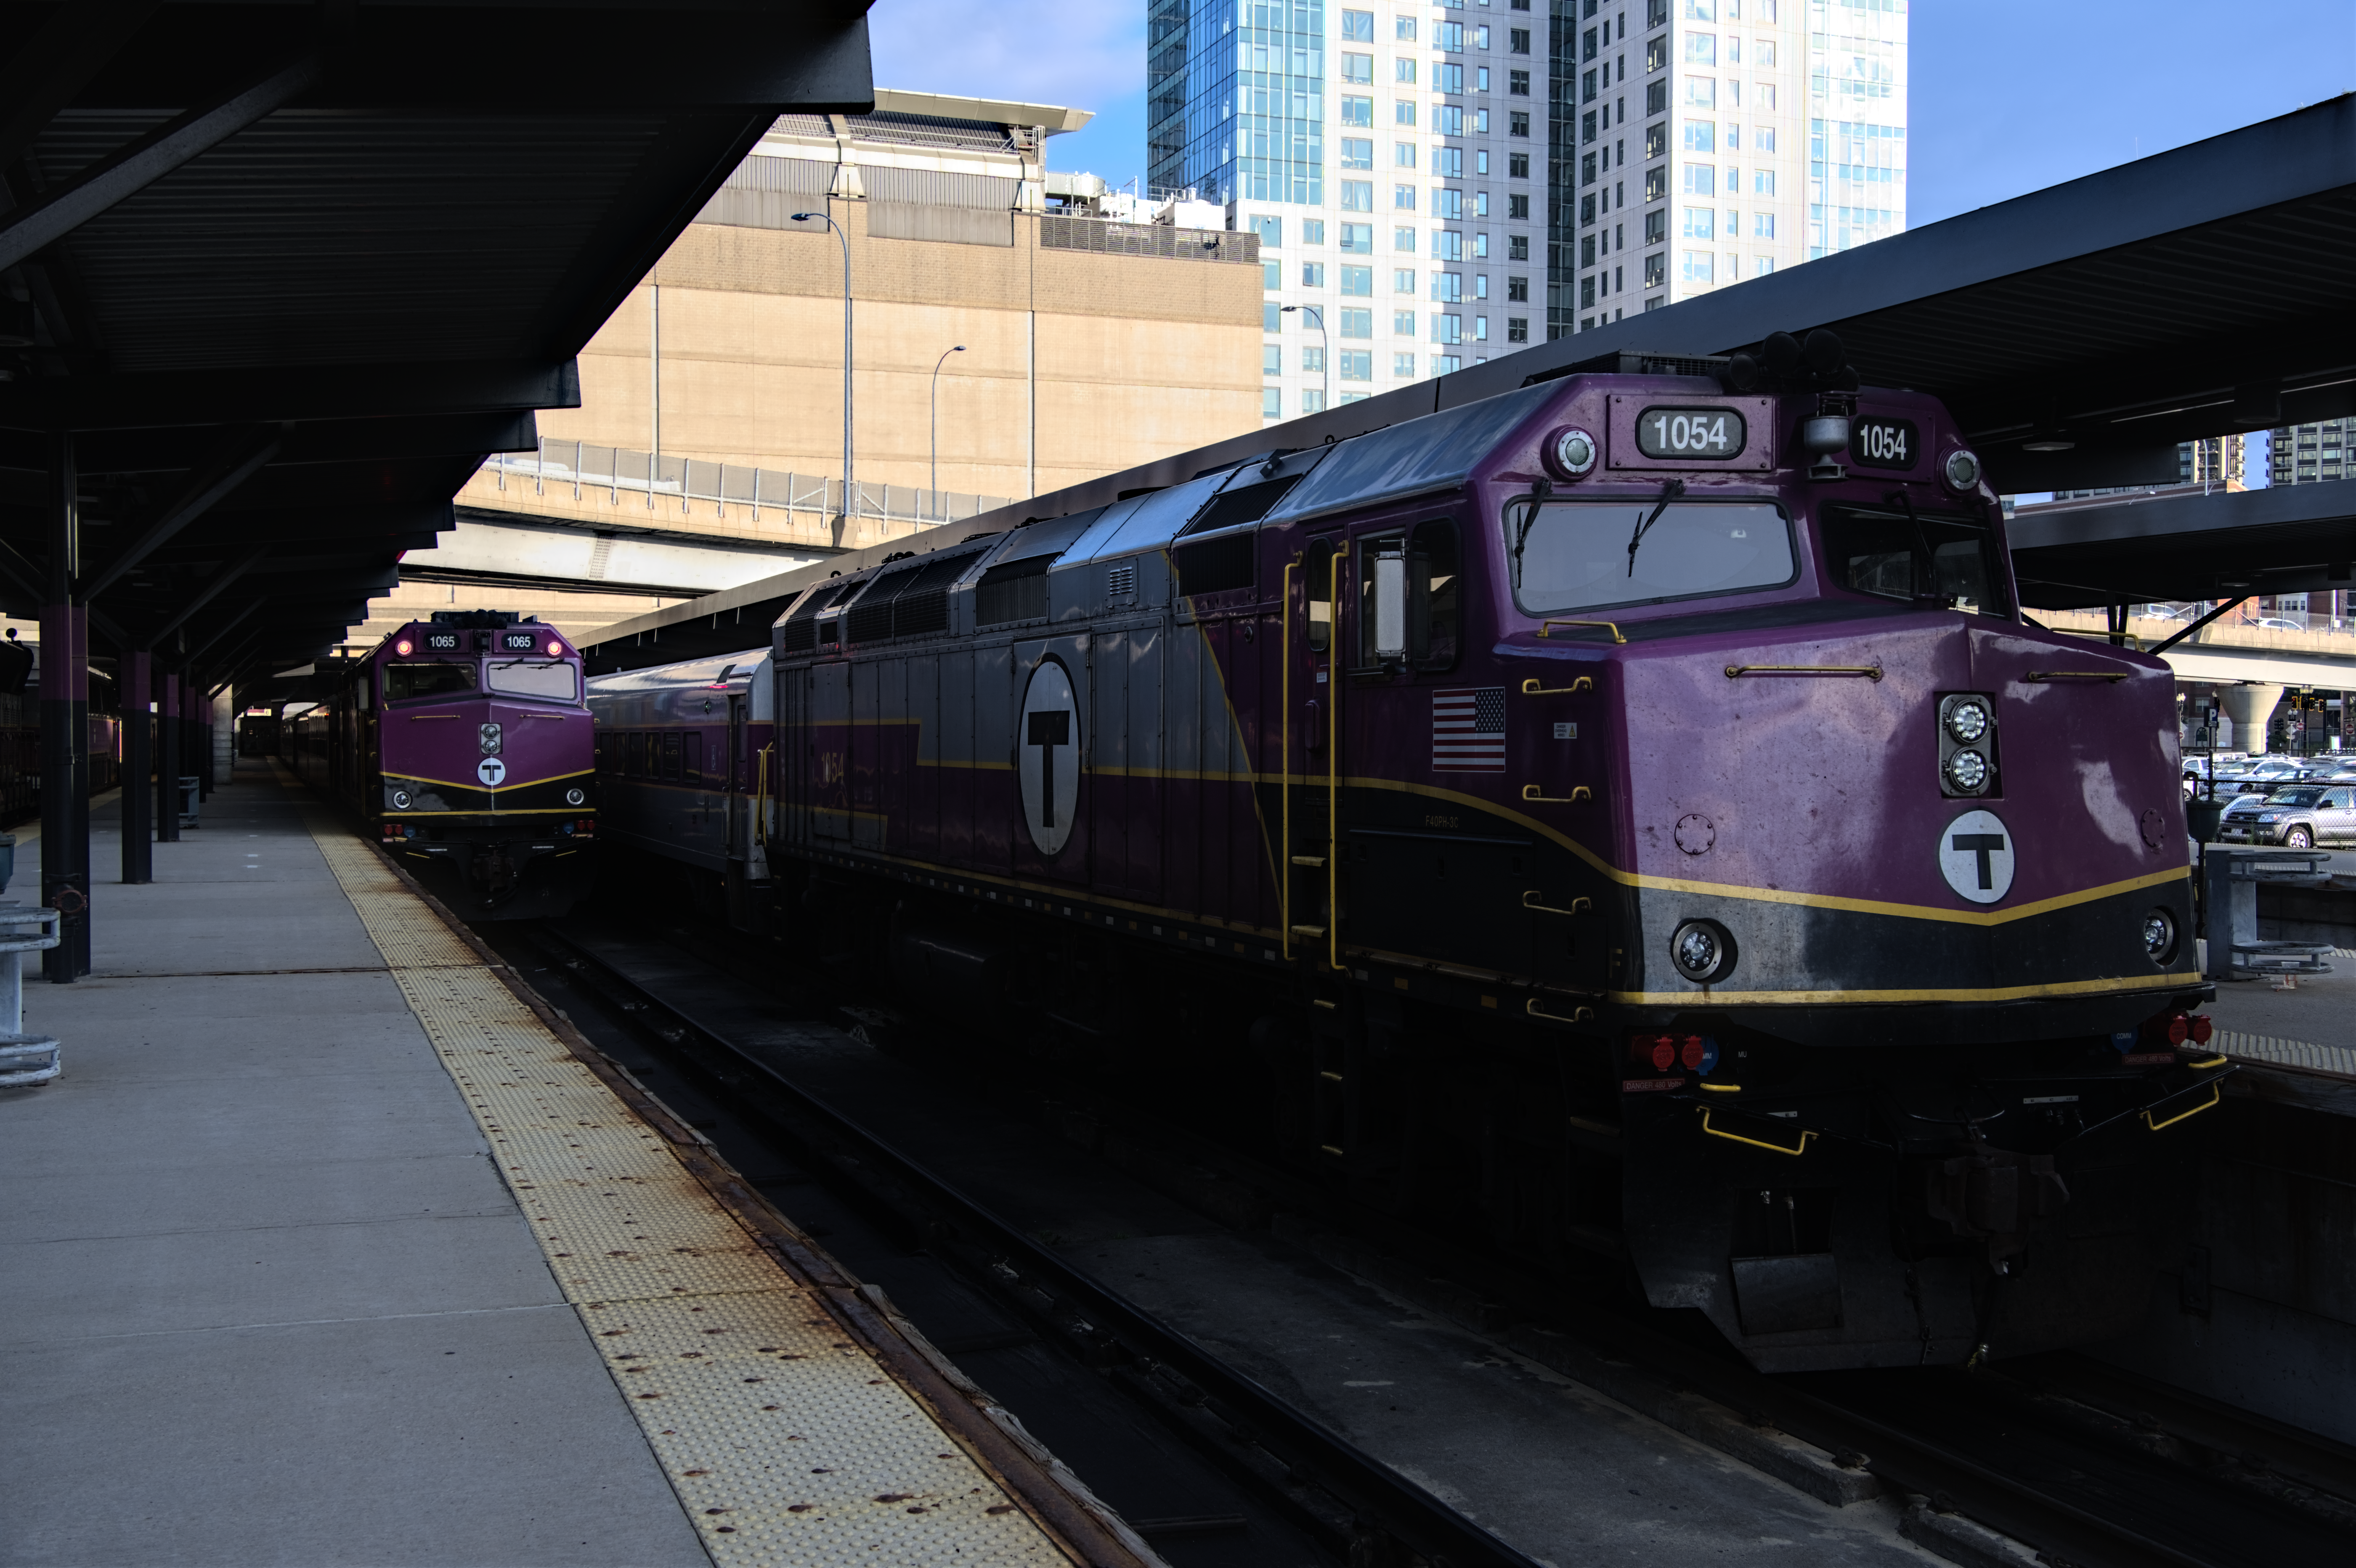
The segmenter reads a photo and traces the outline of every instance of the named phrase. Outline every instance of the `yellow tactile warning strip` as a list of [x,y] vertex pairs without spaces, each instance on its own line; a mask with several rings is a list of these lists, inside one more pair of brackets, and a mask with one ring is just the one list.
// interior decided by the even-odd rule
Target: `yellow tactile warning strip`
[[314,837],[468,1104],[550,1261],[718,1567],[761,1564],[1064,1564],[1074,1560],[929,1414],[681,1166],[664,1139],[630,1111],[368,847],[327,820],[312,819]]

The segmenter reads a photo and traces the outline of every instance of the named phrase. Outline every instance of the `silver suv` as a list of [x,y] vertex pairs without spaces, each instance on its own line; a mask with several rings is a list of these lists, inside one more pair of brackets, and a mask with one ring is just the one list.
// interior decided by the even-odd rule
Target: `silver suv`
[[2261,799],[2244,798],[2232,805],[2223,815],[2219,832],[2220,842],[2268,844],[2295,848],[2356,843],[2356,786],[2303,784],[2277,790]]

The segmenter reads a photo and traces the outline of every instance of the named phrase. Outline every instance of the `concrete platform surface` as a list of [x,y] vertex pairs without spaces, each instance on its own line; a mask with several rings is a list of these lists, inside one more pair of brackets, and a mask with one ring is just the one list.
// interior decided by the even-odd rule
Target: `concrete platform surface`
[[[66,1072],[51,1085],[0,1093],[0,1313],[12,1351],[0,1389],[0,1564],[657,1564],[700,1568],[709,1558],[498,1172],[474,1120],[304,823],[302,803],[252,763],[204,805],[203,827],[155,849],[155,884],[120,886],[114,812],[102,810],[92,832],[94,976],[71,986],[27,985],[27,1026],[60,1038]],[[38,897],[37,853],[27,845],[13,896]]]

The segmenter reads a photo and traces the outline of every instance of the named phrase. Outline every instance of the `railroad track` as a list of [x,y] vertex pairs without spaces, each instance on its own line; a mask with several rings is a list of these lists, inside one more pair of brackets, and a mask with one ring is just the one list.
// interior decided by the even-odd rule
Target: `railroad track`
[[1110,1380],[1238,1482],[1294,1520],[1351,1568],[1539,1568],[1536,1562],[1238,1371],[987,1208],[909,1153],[785,1076],[700,1020],[694,997],[648,989],[554,927],[540,927],[527,938],[621,1017],[646,1042],[699,1069],[808,1162],[916,1227],[926,1244],[1041,1338]]
[[[1165,1144],[1174,1158],[1263,1194],[1266,1209],[1316,1214],[1323,1234],[1300,1237],[1333,1262],[1837,1504],[1890,1488],[1917,1496],[1907,1533],[1957,1561],[2005,1542],[1982,1542],[1958,1515],[2031,1548],[2045,1563],[2088,1568],[2227,1568],[2337,1560],[2356,1516],[2356,1456],[2248,1417],[2170,1398],[2112,1372],[2072,1374],[2068,1357],[1985,1376],[1858,1373],[1772,1378],[1666,1333],[1637,1315],[1566,1300],[1558,1284],[1505,1260],[1460,1248],[1318,1191],[1298,1178],[1090,1093],[1055,1085],[1059,1104]],[[1225,1470],[1350,1563],[1528,1563],[1528,1558],[1119,1295],[702,1019],[693,983],[642,985],[557,928],[535,927],[528,938],[654,1048],[691,1066],[838,1181],[891,1210],[1040,1337],[1108,1378]]]

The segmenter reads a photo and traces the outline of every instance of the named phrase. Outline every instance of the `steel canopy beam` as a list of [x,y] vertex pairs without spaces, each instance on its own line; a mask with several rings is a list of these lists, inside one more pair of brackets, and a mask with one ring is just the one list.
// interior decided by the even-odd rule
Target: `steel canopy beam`
[[513,414],[545,409],[580,406],[577,364],[569,358],[438,363],[427,362],[212,370],[70,378],[0,387],[0,427],[31,431],[100,430],[494,412]]
[[94,598],[221,499],[235,490],[280,452],[283,433],[273,429],[241,432],[224,444],[209,465],[193,475],[177,496],[80,593],[85,603]]
[[273,67],[225,97],[187,111],[0,221],[0,270],[16,265],[286,103],[318,80],[323,62],[316,49],[307,49],[292,60]]
[[247,572],[268,553],[268,546],[256,546],[237,560],[217,570],[203,587],[183,604],[178,612],[150,635],[149,646],[160,645],[165,638],[186,624],[195,613]]
[[26,43],[0,76],[0,168],[14,164],[32,144],[37,135],[124,46],[159,7],[157,0],[82,0],[78,4],[59,6],[46,25]]

